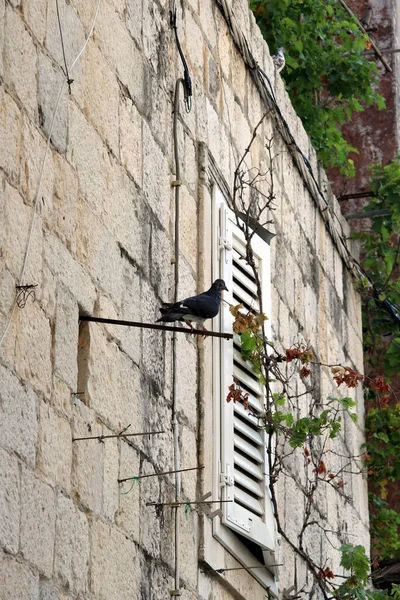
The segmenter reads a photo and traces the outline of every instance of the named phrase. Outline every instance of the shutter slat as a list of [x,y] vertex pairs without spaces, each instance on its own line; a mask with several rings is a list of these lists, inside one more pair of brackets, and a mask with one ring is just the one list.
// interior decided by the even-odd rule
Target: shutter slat
[[239,363],[243,370],[247,372],[248,376],[254,381],[254,385],[258,388],[258,395],[262,395],[262,389],[258,379],[256,379],[252,371],[251,363],[248,362],[243,359],[240,352],[235,347],[234,350],[234,360],[238,363]]
[[238,418],[235,418],[234,425],[235,429],[247,437],[253,444],[263,447],[263,435],[258,431]]
[[261,465],[263,465],[264,460],[263,453],[258,449],[257,449],[244,439],[234,433],[234,447],[235,447]]
[[234,498],[244,506],[256,515],[261,517],[264,513],[262,503],[258,501],[238,488],[239,487],[235,487]]
[[250,308],[252,312],[259,312],[259,304],[256,298],[243,290],[240,286],[236,285],[233,292],[234,294],[234,301],[238,300],[246,305]]
[[234,364],[234,377],[243,382],[246,386],[251,389],[256,397],[260,394],[259,383],[252,378],[247,372],[247,368],[245,371],[239,364]]
[[263,498],[264,493],[260,485],[256,482],[250,478],[239,471],[235,469],[234,476],[235,482],[236,482],[248,490],[250,494],[255,496],[259,499]]
[[246,471],[254,477],[260,481],[264,481],[264,476],[259,466],[254,464],[254,463],[246,458],[240,454],[236,452],[234,455],[234,463],[241,468]]
[[243,245],[239,251],[237,245],[237,239],[238,238],[234,237],[233,244],[233,262],[236,262],[248,275],[250,280],[254,281],[254,277],[253,270],[247,262],[245,258],[245,250],[243,250],[244,246]]
[[234,278],[238,280],[242,285],[249,289],[252,294],[257,295],[257,288],[256,283],[242,272],[236,265],[244,261],[239,262],[235,260],[233,262],[233,274]]
[[[234,404],[234,412],[242,418],[246,420],[249,424],[251,426],[262,432],[264,428],[259,426],[259,422],[257,418],[250,413],[249,410],[245,410],[244,405],[238,402]],[[256,413],[260,413],[260,403],[253,398],[255,397],[249,396],[248,400],[250,406]]]

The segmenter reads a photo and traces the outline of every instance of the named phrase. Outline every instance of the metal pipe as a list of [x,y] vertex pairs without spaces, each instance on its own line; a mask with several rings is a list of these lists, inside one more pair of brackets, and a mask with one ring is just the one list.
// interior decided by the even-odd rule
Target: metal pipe
[[[174,186],[175,194],[175,232],[174,295],[174,302],[178,302],[179,282],[179,256],[180,252],[179,235],[180,199],[180,173],[179,154],[177,126],[179,113],[179,87],[181,83],[184,88],[184,82],[181,78],[176,80],[174,98],[173,129],[173,135],[175,166],[175,173],[176,185]],[[175,501],[178,502],[180,497],[181,487],[180,463],[179,458],[179,432],[177,416],[177,336],[175,330],[172,337],[173,351],[173,391],[172,414],[172,423],[174,446],[175,491]],[[180,515],[177,507],[174,508],[175,524],[175,595],[179,595],[180,585]]]
[[194,329],[192,330],[182,327],[178,327],[144,323],[138,322],[113,319],[81,315],[78,320],[82,321],[95,322],[108,324],[125,326],[159,330],[170,331],[177,333],[181,333],[199,335],[207,337],[215,337],[227,339],[232,339],[234,335],[227,333],[223,333],[199,330]]

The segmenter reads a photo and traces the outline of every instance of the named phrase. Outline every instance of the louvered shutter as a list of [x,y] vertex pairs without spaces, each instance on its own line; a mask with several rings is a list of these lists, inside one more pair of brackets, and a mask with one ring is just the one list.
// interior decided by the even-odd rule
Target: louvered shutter
[[[220,366],[219,389],[221,417],[221,451],[220,482],[223,500],[233,500],[223,504],[224,517],[223,522],[229,527],[260,545],[264,549],[274,550],[276,539],[272,506],[268,490],[268,482],[266,452],[266,434],[263,428],[258,425],[257,418],[250,415],[240,403],[226,402],[229,387],[234,377],[239,380],[242,388],[249,393],[249,402],[254,413],[261,414],[264,410],[264,400],[263,391],[250,364],[242,359],[239,348],[239,338],[236,334],[233,342],[219,341],[219,358]],[[217,262],[218,276],[224,279],[229,291],[224,293],[224,299],[234,305],[241,303],[248,309],[255,312],[259,311],[256,286],[252,271],[245,261],[245,246],[242,232],[235,224],[233,214],[227,207],[221,193],[217,197]],[[269,316],[270,310],[269,246],[255,235],[252,244],[263,287],[263,310]],[[223,303],[220,313],[221,331],[231,331],[233,319],[227,304]]]

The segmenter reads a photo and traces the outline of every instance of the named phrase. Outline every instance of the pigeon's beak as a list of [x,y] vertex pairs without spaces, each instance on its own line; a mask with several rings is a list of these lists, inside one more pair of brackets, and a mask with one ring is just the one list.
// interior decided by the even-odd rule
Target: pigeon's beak
[[228,293],[229,291],[228,289],[225,284],[224,287],[222,289],[227,291]]

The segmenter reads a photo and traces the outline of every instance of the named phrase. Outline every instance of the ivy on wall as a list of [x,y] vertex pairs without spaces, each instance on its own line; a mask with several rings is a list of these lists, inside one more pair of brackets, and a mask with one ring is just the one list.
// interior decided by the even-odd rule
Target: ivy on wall
[[369,48],[368,36],[361,32],[356,23],[335,0],[281,0],[274,2],[267,0],[250,0],[250,6],[272,54],[280,47],[284,47],[286,52],[286,66],[281,74],[295,110],[301,119],[321,162],[327,167],[339,167],[344,174],[351,178],[355,173],[354,164],[349,154],[358,150],[349,144],[338,127],[350,121],[353,113],[363,111],[364,107],[375,104],[380,108],[385,108],[384,98],[375,91],[378,70],[374,62],[367,61],[362,52]]

